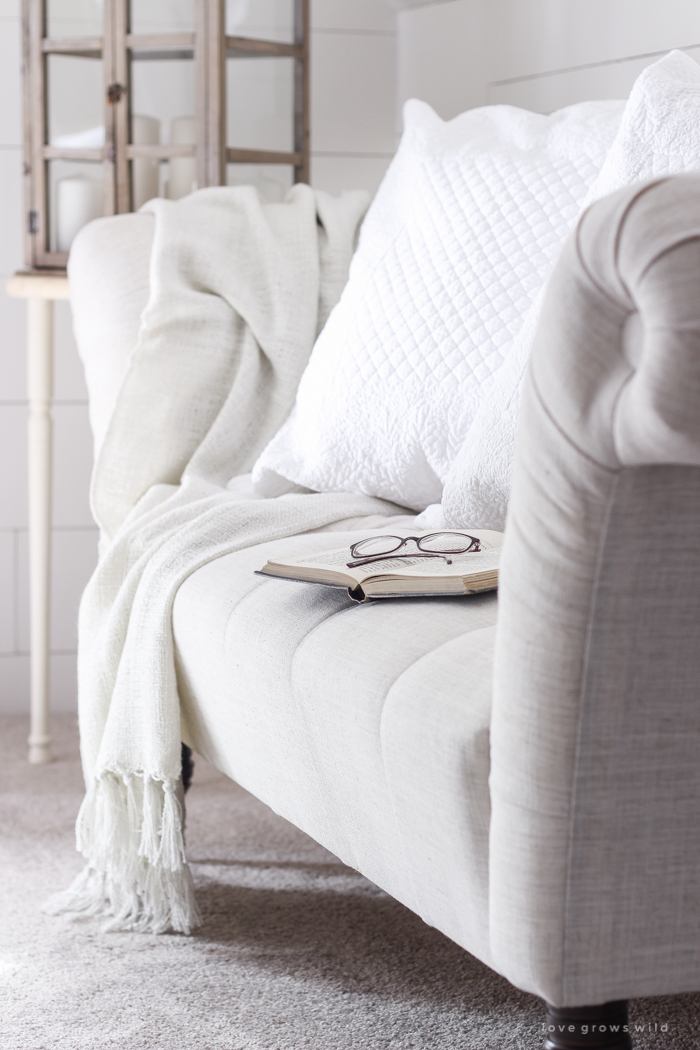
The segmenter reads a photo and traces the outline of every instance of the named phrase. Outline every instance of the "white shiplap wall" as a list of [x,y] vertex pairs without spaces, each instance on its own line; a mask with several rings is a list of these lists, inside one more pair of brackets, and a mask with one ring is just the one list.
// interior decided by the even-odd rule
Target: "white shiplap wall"
[[[89,511],[87,489],[90,467],[91,436],[87,422],[86,395],[81,366],[74,351],[66,303],[57,312],[57,339],[55,423],[54,531],[53,536],[54,578],[52,629],[52,692],[57,707],[75,707],[75,624],[79,594],[95,560],[96,534]],[[25,303],[9,299],[0,289],[0,712],[26,710],[28,702],[28,658],[29,636],[26,476]],[[20,27],[20,0],[0,0],[0,282],[22,265],[22,233],[23,211],[21,174]]]
[[312,0],[312,182],[316,187],[335,193],[360,187],[375,192],[398,143],[396,100],[397,66],[396,15],[385,0]]
[[[7,276],[22,266],[21,107],[20,84],[20,0],[0,0],[0,714],[28,710],[28,650],[29,644],[26,469],[25,303],[9,299],[1,289]],[[396,17],[384,0],[312,0],[312,182],[331,193],[357,187],[375,191],[396,147]],[[91,466],[91,438],[87,417],[86,390],[71,333],[69,305],[58,303],[54,416],[55,428],[51,695],[54,710],[72,710],[75,706],[76,619],[79,597],[96,561],[96,533],[89,510],[87,493]]]
[[645,66],[672,48],[682,48],[700,59],[700,4],[695,0],[557,0],[419,0],[393,0],[399,7],[399,99],[418,97],[430,102],[445,120],[470,107],[491,103],[509,103],[545,113],[585,99],[626,98],[637,75]]

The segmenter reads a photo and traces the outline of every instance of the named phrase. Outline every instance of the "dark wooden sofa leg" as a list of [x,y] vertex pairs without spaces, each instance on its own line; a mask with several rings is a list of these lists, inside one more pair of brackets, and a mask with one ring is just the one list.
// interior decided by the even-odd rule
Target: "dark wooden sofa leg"
[[558,1008],[547,1004],[546,1015],[544,1050],[631,1050],[632,1044],[629,1030],[627,1001],[615,1001],[595,1006],[573,1007]]
[[181,747],[182,781],[185,794],[191,785],[194,772],[193,750],[182,742]]

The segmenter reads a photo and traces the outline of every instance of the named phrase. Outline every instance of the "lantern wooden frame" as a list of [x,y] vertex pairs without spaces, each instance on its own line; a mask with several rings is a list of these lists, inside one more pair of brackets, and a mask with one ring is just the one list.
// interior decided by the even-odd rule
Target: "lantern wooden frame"
[[[134,34],[130,32],[130,0],[104,0],[104,35],[53,39],[47,36],[47,0],[23,0],[24,163],[26,216],[25,232],[26,262],[29,270],[65,270],[68,254],[51,250],[48,164],[50,160],[89,161],[103,164],[103,215],[132,211],[131,161],[138,158],[168,160],[177,157],[195,156],[198,187],[225,185],[227,163],[277,164],[293,166],[295,182],[309,182],[309,0],[294,0],[294,43],[285,43],[225,35],[225,0],[195,0],[195,27],[193,32]],[[226,143],[226,58],[277,57],[294,58],[294,150],[289,153],[228,147]],[[196,144],[135,145],[131,141],[131,63],[141,58],[186,58],[194,60]],[[104,149],[80,149],[51,146],[48,142],[47,58],[53,54],[102,59],[104,74]]]

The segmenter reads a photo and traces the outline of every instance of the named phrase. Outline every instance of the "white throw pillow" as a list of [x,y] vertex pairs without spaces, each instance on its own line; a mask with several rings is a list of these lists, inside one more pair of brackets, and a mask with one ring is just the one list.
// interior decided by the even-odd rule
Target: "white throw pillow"
[[461,444],[561,246],[602,163],[618,127],[622,103],[585,103],[545,116],[506,106],[492,106],[470,111],[445,124],[427,104],[411,100],[404,109],[405,130],[400,147],[365,220],[345,291],[318,339],[300,384],[293,414],[264,451],[253,470],[258,491],[276,496],[290,481],[317,491],[339,490],[377,495],[418,510],[440,500],[445,478]]
[[[681,52],[675,50],[644,70],[635,83],[624,111],[618,132],[599,175],[591,187],[584,206],[618,189],[657,176],[700,170],[700,65]],[[503,530],[510,490],[520,390],[536,329],[539,312],[539,300],[533,308],[491,390],[479,410],[447,477],[442,500],[442,516],[434,512],[431,521],[442,527],[460,528],[475,527]]]
[[586,201],[586,205],[624,187],[655,177],[697,170],[700,166],[700,65],[682,51],[674,50],[642,72],[633,86],[618,132],[599,175],[593,184]]

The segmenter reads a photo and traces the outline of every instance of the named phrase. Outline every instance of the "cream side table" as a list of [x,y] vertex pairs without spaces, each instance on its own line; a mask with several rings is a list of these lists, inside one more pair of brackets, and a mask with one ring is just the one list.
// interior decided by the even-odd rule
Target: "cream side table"
[[53,390],[53,301],[69,299],[68,279],[65,274],[45,272],[19,272],[7,281],[7,291],[10,296],[27,299],[28,319],[27,343],[29,416],[28,423],[28,461],[30,600],[30,713],[29,762],[37,764],[51,761],[51,742],[49,720],[50,571],[52,476],[52,428],[51,405]]

